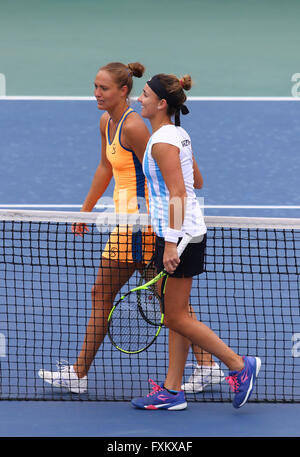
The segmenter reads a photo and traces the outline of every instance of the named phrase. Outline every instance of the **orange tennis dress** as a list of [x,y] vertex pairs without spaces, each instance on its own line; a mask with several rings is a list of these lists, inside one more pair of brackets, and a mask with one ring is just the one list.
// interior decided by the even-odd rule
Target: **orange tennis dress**
[[[138,213],[148,213],[149,209],[149,205],[147,184],[145,176],[143,172],[142,165],[133,151],[124,147],[121,142],[121,134],[125,119],[135,110],[128,108],[122,116],[117,127],[114,138],[110,139],[109,130],[111,119],[110,117],[106,126],[106,155],[112,167],[113,175],[115,182],[114,195],[113,195],[116,214],[117,213],[133,214]],[[141,262],[146,263],[151,260],[154,250],[155,236],[150,226],[140,229],[135,226],[125,225],[118,225],[111,233],[103,252],[103,257],[122,262]]]

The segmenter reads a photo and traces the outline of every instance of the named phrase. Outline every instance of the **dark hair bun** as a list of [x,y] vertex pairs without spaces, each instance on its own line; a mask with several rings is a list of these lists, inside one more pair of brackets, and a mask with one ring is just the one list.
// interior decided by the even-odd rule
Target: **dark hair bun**
[[135,62],[133,63],[129,63],[127,66],[130,71],[134,77],[141,78],[143,75],[145,71],[145,67],[140,63],[139,62]]

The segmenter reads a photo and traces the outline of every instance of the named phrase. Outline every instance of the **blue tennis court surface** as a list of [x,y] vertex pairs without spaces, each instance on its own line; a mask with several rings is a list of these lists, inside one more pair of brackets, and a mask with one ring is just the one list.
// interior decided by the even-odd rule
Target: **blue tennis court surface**
[[[300,104],[295,101],[190,101],[189,106],[192,116],[184,119],[183,125],[191,134],[195,154],[204,178],[204,189],[199,194],[207,205],[206,214],[241,216],[299,217],[300,133],[299,121]],[[0,139],[2,166],[0,172],[0,205],[52,205],[69,209],[73,205],[80,205],[84,199],[100,157],[99,113],[93,101],[1,100],[0,105],[1,134]],[[110,402],[68,401],[70,396],[66,394],[63,401],[33,402],[1,401],[0,436],[61,436],[136,437],[267,436],[299,436],[298,418],[300,405],[296,404],[250,403],[241,410],[235,411],[230,403],[190,402],[187,411],[171,413],[133,410],[129,402],[118,401]],[[283,324],[279,306],[284,298],[281,294],[274,305],[276,310],[268,327],[261,321],[261,339],[253,332],[253,347],[263,351],[268,340],[268,357],[284,360],[291,345],[291,329],[300,327],[299,309],[295,308]],[[289,399],[289,394],[300,395],[299,372],[278,377],[262,366],[261,378],[270,380],[267,400],[271,401],[275,391]],[[109,389],[109,368],[103,381],[102,372],[91,371],[91,396],[102,389]],[[18,354],[10,354],[10,359],[22,369],[21,362],[30,367],[31,347],[21,347]],[[61,342],[70,358],[75,357],[77,350],[68,339],[70,322],[65,322]],[[32,395],[46,394],[41,380],[35,379],[28,392]],[[256,315],[255,329],[260,322],[259,297],[251,297],[251,286],[247,285]],[[299,275],[294,282],[294,288],[286,290],[286,296],[299,297]],[[131,363],[127,384],[132,383],[136,363],[143,364],[143,356]],[[32,316],[31,296],[27,290],[27,308],[24,312],[24,323],[27,315]],[[19,339],[26,328],[20,317],[19,326]],[[40,346],[40,362],[45,362],[45,347]],[[104,350],[111,356],[114,352],[107,341]],[[249,310],[247,331],[251,336],[251,314]],[[34,317],[45,324],[47,313]],[[49,285],[49,306],[55,294]],[[81,311],[82,332],[87,314]],[[2,395],[9,388],[2,378]],[[8,322],[1,322],[0,332],[9,326]],[[226,341],[226,328],[220,326],[222,336]],[[217,206],[244,206],[244,208],[218,208]],[[112,184],[106,192],[106,197],[112,196]],[[60,290],[60,299],[64,293],[70,298],[69,291]],[[4,372],[6,361],[4,356],[0,362]],[[114,363],[120,363],[120,355],[116,353]],[[222,385],[221,392],[228,392],[228,386]],[[233,304],[228,313],[233,314],[236,310]],[[22,388],[16,378],[15,388]],[[31,326],[27,318],[26,331]],[[9,392],[14,396],[14,385]],[[148,388],[145,372],[145,389]],[[282,333],[286,341],[282,345]],[[221,294],[217,302],[223,301]]]
[[64,402],[7,402],[3,401],[0,414],[1,426],[1,436],[16,437],[150,437],[169,437],[178,440],[190,437],[299,437],[299,405],[251,404],[237,412],[230,404],[205,403],[201,404],[189,403],[187,410],[171,413],[167,411],[153,412],[137,410],[133,409],[128,402],[98,402],[94,403],[82,402],[78,403]]
[[[207,209],[206,214],[236,215],[245,216],[298,217],[300,212],[299,180],[300,170],[299,150],[300,146],[300,128],[299,124],[300,104],[295,99],[290,101],[192,101],[188,103],[191,115],[183,118],[183,126],[190,132],[194,152],[204,176],[204,189],[198,194],[204,197],[204,205],[298,206],[298,209],[244,209],[227,211],[223,209]],[[1,133],[0,142],[2,165],[0,172],[1,185],[0,192],[0,204],[70,205],[82,205],[100,157],[99,112],[94,101],[34,100],[2,100],[0,104]],[[113,182],[104,195],[108,197],[112,195]],[[132,106],[138,110],[140,106],[135,102]]]

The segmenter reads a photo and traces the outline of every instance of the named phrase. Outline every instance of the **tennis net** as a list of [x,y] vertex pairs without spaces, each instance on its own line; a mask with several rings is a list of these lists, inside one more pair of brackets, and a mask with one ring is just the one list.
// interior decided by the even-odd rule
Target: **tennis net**
[[[123,239],[124,246],[110,246],[117,257],[131,245],[130,253],[140,260],[140,241],[153,250],[153,238],[147,229],[149,222],[147,215],[124,215],[120,220],[116,214],[0,210],[0,399],[25,400],[126,400],[149,393],[148,378],[163,382],[167,369],[168,330],[164,329],[154,344],[145,352],[135,355],[127,355],[115,349],[106,336],[89,371],[87,392],[76,395],[46,383],[37,375],[40,368],[55,371],[57,361],[67,360],[70,364],[74,363],[82,346],[92,306],[91,291],[96,281],[102,254],[116,224],[130,234],[130,240],[118,236],[118,240]],[[262,358],[262,368],[251,401],[262,402],[300,402],[300,219],[212,217],[206,216],[206,223],[208,228],[205,272],[193,280],[191,303],[199,319],[208,325],[234,350],[241,355],[254,355]],[[196,394],[187,394],[190,401],[230,402],[233,396],[225,382]],[[83,237],[75,237],[71,229],[73,222],[87,223],[89,230]],[[139,282],[140,274],[136,271],[122,288],[116,299]],[[185,373],[185,381],[191,376],[196,361],[195,354],[190,350]],[[115,271],[106,263],[108,281],[114,281]],[[228,369],[220,364],[226,376]]]

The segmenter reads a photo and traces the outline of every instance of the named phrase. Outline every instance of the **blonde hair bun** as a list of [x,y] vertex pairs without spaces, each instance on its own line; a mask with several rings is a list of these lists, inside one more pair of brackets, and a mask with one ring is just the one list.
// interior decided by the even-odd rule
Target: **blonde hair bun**
[[131,73],[133,77],[141,78],[143,75],[145,71],[145,67],[140,63],[139,62],[135,62],[133,63],[129,63],[127,66]]

